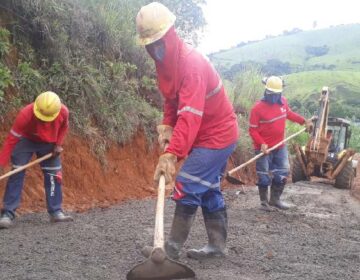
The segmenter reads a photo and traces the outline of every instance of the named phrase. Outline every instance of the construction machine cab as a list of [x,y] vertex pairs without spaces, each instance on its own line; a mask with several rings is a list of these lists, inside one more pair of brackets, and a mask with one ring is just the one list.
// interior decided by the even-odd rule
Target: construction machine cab
[[350,121],[341,118],[329,117],[328,120],[327,131],[327,135],[331,140],[329,146],[329,152],[335,152],[337,153],[349,147],[349,143],[351,136],[351,134]]

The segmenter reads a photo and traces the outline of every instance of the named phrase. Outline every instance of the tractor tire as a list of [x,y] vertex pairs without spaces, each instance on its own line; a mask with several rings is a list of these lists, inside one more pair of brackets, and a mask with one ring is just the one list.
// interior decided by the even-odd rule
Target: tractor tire
[[339,174],[337,176],[335,179],[335,187],[341,189],[352,189],[354,184],[355,175],[356,173],[351,161],[350,161],[346,163],[346,164]]
[[292,177],[292,182],[294,183],[299,181],[303,181],[307,180],[307,178],[302,168],[301,164],[299,160],[295,155],[292,159],[292,173],[291,171]]

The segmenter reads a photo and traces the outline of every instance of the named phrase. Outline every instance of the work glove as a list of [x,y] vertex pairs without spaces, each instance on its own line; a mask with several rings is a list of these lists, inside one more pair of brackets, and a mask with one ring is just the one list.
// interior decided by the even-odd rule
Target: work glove
[[314,125],[312,120],[314,119],[313,118],[305,120],[304,126],[305,124],[306,129],[305,131],[309,133],[310,134],[311,134],[314,128]]
[[165,153],[159,157],[159,159],[154,175],[154,180],[158,185],[160,178],[161,175],[164,175],[165,179],[165,184],[172,182],[176,171],[175,165],[177,161],[177,157],[173,154],[169,153]]
[[58,157],[63,150],[63,148],[61,146],[57,145],[55,145],[52,152],[52,157]]
[[160,146],[161,151],[163,151],[165,149],[165,145],[169,143],[173,132],[173,128],[171,126],[162,124],[157,126],[157,131],[159,135],[158,138],[158,142]]
[[265,155],[270,153],[267,151],[268,147],[268,145],[266,144],[262,144],[261,147],[261,152],[265,154]]

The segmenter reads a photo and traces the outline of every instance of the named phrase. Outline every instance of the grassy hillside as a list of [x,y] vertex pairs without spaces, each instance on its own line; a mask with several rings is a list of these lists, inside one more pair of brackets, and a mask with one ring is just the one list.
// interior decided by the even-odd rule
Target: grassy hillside
[[[344,25],[323,29],[300,32],[294,34],[275,37],[271,38],[212,54],[211,58],[215,65],[229,68],[234,65],[242,62],[251,61],[258,62],[264,64],[270,59],[274,59],[289,63],[294,69],[298,68],[311,69],[322,66],[333,67],[337,70],[360,70],[360,35],[360,24],[354,24],[350,25]],[[312,54],[311,49],[306,49],[310,47],[325,47],[328,49],[327,53],[319,56]]]
[[317,110],[320,93],[323,86],[328,86],[330,90],[330,115],[342,117],[355,120],[360,117],[360,72],[342,71],[310,71],[291,74],[285,77],[287,85],[286,87],[285,94],[296,109],[301,109],[304,113],[308,112],[311,114]]
[[[135,17],[141,6],[150,2],[146,0],[57,0],[30,1],[26,0],[7,0],[0,3],[0,122],[9,111],[16,110],[23,105],[32,101],[42,91],[51,90],[57,93],[70,110],[70,121],[73,131],[88,137],[98,154],[103,154],[106,144],[109,140],[124,144],[132,140],[134,135],[141,129],[150,141],[156,138],[156,125],[161,116],[161,99],[156,87],[154,65],[144,48],[135,44]],[[177,14],[177,25],[179,33],[196,41],[191,35],[205,23],[197,0],[184,0],[178,1],[160,0]]]
[[360,24],[349,24],[323,29],[307,31],[294,30],[291,35],[284,35],[242,45],[210,55],[212,61],[225,78],[236,84],[236,80],[239,74],[247,70],[249,66],[259,69],[262,75],[279,75],[284,76],[287,85],[285,94],[295,109],[300,110],[306,115],[312,115],[317,109],[319,94],[323,86],[329,86],[331,93],[331,115],[352,119],[356,121],[360,121],[360,47]]

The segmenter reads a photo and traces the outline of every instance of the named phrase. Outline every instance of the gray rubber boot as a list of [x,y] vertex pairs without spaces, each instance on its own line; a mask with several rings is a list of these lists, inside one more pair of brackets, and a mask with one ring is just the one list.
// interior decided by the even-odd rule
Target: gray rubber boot
[[270,207],[268,200],[268,188],[267,186],[265,187],[258,186],[260,201],[260,209],[264,211],[270,212],[274,210]]
[[225,255],[225,251],[227,234],[227,213],[225,207],[224,209],[211,213],[203,210],[204,221],[208,237],[208,244],[201,249],[192,249],[187,252],[187,257],[199,260],[208,258],[217,257],[222,257]]
[[274,183],[271,187],[271,195],[269,203],[269,205],[274,206],[282,210],[287,210],[291,207],[289,205],[281,201],[280,198],[283,192],[284,188],[285,185],[274,185]]
[[178,259],[180,255],[180,251],[187,238],[194,220],[196,213],[197,207],[191,206],[187,206],[177,203],[170,233],[168,239],[165,244],[165,250],[169,258],[174,259]]

